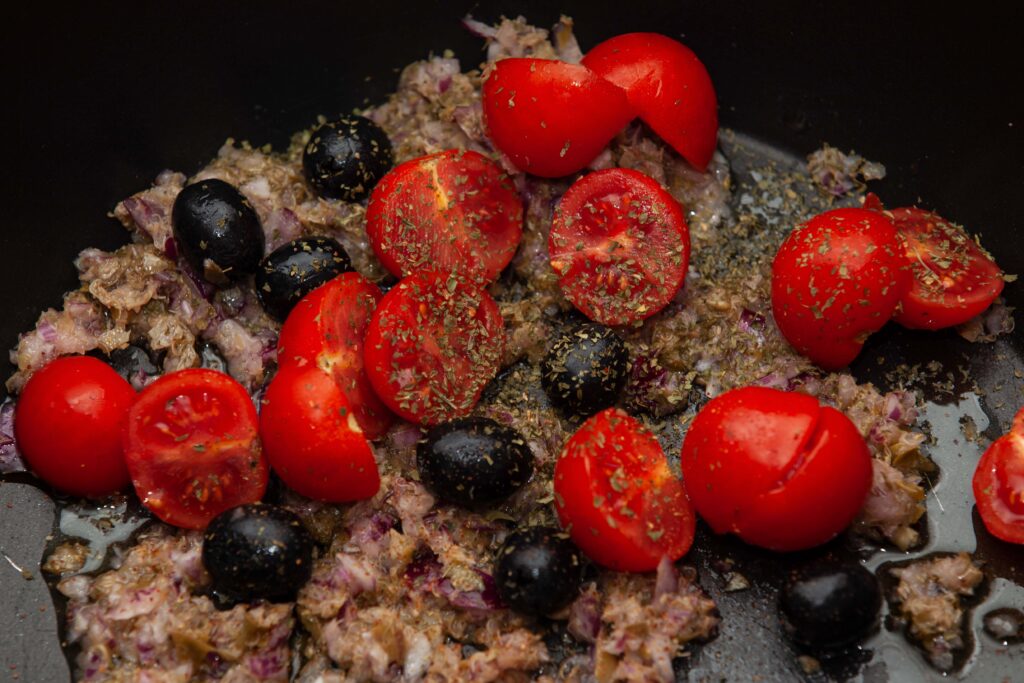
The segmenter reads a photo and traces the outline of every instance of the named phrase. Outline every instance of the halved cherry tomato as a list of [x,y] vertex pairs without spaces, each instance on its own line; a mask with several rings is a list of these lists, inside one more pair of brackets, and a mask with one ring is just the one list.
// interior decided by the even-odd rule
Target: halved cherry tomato
[[549,253],[553,270],[560,278],[559,283],[565,296],[590,319],[606,325],[619,325],[638,321],[655,314],[667,305],[683,285],[688,266],[690,243],[682,207],[658,182],[638,171],[615,168],[591,173],[576,181],[563,196],[556,209],[549,237]]
[[101,496],[124,489],[130,481],[121,440],[121,431],[128,409],[135,397],[134,389],[108,365],[95,358],[83,356],[68,356],[55,359],[32,375],[22,391],[15,408],[15,434],[19,450],[34,473],[59,491],[80,496]]
[[487,281],[493,281],[513,257],[522,235],[523,208],[521,199],[507,176],[497,164],[475,151],[448,150],[404,162],[386,174],[374,189],[367,208],[367,232],[376,255],[392,274],[401,277],[426,266],[477,275]]
[[779,329],[794,348],[825,369],[838,369],[850,363],[859,353],[866,338],[879,329],[891,318],[910,285],[911,275],[894,227],[884,215],[866,209],[844,208],[823,212],[794,230],[779,248],[772,265],[772,309]]
[[677,41],[658,33],[630,33],[614,37],[601,43],[588,52],[581,63],[603,78],[626,90],[629,101],[642,120],[697,169],[704,170],[712,157],[716,146],[718,125],[716,96],[712,82],[705,67],[691,50]]
[[454,273],[428,270],[418,272],[406,278],[387,293],[376,309],[367,331],[364,347],[366,370],[375,391],[394,412],[406,419],[422,425],[435,425],[469,413],[476,404],[484,387],[496,375],[504,348],[503,320],[496,304],[486,291]]
[[869,194],[863,207],[883,211],[891,219],[904,246],[913,276],[912,284],[902,299],[894,320],[907,328],[935,330],[962,324],[986,310],[999,295],[1004,287],[1004,274],[989,254],[959,226],[951,223],[934,213],[913,207],[905,207],[884,211],[876,195]]
[[260,448],[256,408],[244,387],[224,373],[207,369],[187,369],[165,375],[143,389],[129,411],[123,439],[126,460],[136,492],[144,505],[164,522],[184,528],[203,529],[216,516],[225,510],[261,499],[267,486],[268,469]]
[[823,407],[811,396],[761,387],[747,387],[727,392],[713,399],[695,417],[686,435],[681,454],[682,471],[694,508],[716,533],[732,532],[749,543],[781,552],[810,548],[828,541],[849,525],[862,507],[872,482],[872,464],[867,445],[854,424],[842,413],[830,407]]
[[979,461],[973,477],[973,490],[977,507],[986,529],[994,536],[1010,543],[1024,544],[1024,408],[1017,413],[1010,432],[993,442]]
[[350,408],[344,393],[327,373],[312,365],[301,366],[296,364],[281,368],[270,384],[263,398],[260,416],[260,432],[267,458],[284,483],[297,492],[311,498],[333,502],[348,502],[372,497],[379,490],[380,480],[377,464],[371,446],[362,432],[355,414]]
[[577,545],[595,562],[618,571],[651,571],[665,555],[673,561],[685,555],[691,547],[695,531],[696,519],[682,481],[671,470],[657,439],[639,422],[620,409],[609,408],[588,419],[568,441],[556,464],[554,475],[555,506],[560,522]]
[[623,89],[601,78],[584,66],[552,60],[528,58],[506,58],[496,63],[481,87],[484,121],[490,139],[521,170],[541,177],[561,177],[580,171],[595,158],[635,115]]
[[347,402],[367,439],[375,439],[384,435],[395,418],[373,391],[364,368],[363,341],[371,316],[382,296],[379,288],[357,272],[343,273],[306,295],[292,310],[281,329],[278,344],[278,364],[283,367],[294,364],[317,366],[332,376],[345,395]]

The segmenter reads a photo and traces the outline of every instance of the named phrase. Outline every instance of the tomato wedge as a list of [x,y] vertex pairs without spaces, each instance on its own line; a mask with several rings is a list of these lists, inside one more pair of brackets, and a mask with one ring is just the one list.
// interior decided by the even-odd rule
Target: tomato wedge
[[1004,274],[992,257],[959,226],[952,224],[936,214],[913,207],[903,207],[888,211],[906,250],[914,277],[911,287],[901,301],[901,307],[895,316],[896,322],[908,328],[934,330],[962,324],[986,310],[999,295],[1004,287]]
[[207,369],[187,369],[165,375],[143,389],[129,411],[123,438],[125,457],[132,481],[142,504],[166,523],[185,528],[202,529],[216,516],[225,510],[261,499],[267,486],[268,469],[260,448],[256,408],[244,387],[224,373]]
[[658,33],[630,33],[614,37],[595,46],[583,59],[582,64],[603,78],[625,90],[630,104],[645,123],[695,167],[703,172],[712,157],[717,143],[717,99],[711,79],[705,67],[691,50],[677,41]]
[[624,90],[597,75],[584,66],[552,60],[528,58],[506,58],[497,62],[481,87],[484,123],[491,141],[521,170],[541,177],[561,177],[580,171],[595,158],[635,115]]
[[293,365],[314,365],[331,375],[342,391],[361,429],[370,440],[383,436],[394,421],[394,417],[372,389],[363,364],[363,341],[371,316],[382,296],[379,288],[357,272],[342,274],[309,293],[292,310],[281,329],[278,345],[278,362],[281,367]]
[[735,533],[746,542],[777,551],[790,551],[812,547],[828,541],[850,524],[863,505],[872,481],[872,461],[867,445],[854,424],[841,412],[820,404],[811,396],[761,387],[745,387],[724,393],[707,403],[692,422],[684,441],[681,457],[682,471],[695,508],[716,533]]
[[496,163],[474,151],[448,150],[405,162],[386,174],[374,189],[367,208],[367,230],[374,252],[391,273],[400,277],[427,266],[479,276],[486,281],[493,281],[513,257],[522,236],[523,209],[522,202],[511,181]]
[[981,458],[976,468],[972,482],[976,505],[985,527],[993,536],[1011,543],[1024,544],[1024,408],[1016,414],[1011,431],[993,442]]
[[497,373],[504,349],[503,321],[496,303],[486,291],[454,273],[426,270],[407,277],[386,294],[374,313],[367,331],[364,349],[366,369],[374,390],[395,413],[410,421],[430,426],[468,414],[476,404],[484,387]]
[[564,295],[590,319],[606,325],[619,325],[636,322],[655,314],[667,305],[683,285],[688,267],[690,242],[682,207],[658,182],[637,171],[615,167],[588,174],[572,185],[562,198],[556,209],[548,244],[551,263]]
[[599,564],[617,571],[652,571],[664,556],[675,561],[687,553],[694,538],[696,519],[683,483],[671,470],[657,439],[639,422],[620,409],[609,408],[588,419],[568,441],[556,464],[554,475],[555,506],[560,522],[583,552]]
[[260,415],[260,432],[267,458],[274,470],[289,487],[306,497],[332,502],[349,502],[373,497],[379,488],[380,478],[373,450],[360,428],[355,412],[350,409],[345,394],[328,374],[316,366],[295,364],[281,368],[270,384],[263,399]]

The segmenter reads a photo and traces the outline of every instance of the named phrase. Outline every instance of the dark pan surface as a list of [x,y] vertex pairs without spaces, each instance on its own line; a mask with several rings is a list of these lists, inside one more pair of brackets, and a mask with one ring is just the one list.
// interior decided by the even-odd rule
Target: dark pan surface
[[[126,239],[122,229],[104,216],[118,200],[146,186],[162,168],[196,171],[229,136],[277,146],[320,114],[329,114],[380,99],[393,88],[399,66],[450,47],[467,67],[482,58],[481,43],[457,22],[467,11],[484,20],[522,13],[539,26],[551,25],[560,11],[573,16],[583,49],[610,35],[633,30],[654,30],[682,37],[707,63],[719,94],[722,124],[802,156],[826,142],[885,163],[890,176],[873,187],[890,205],[918,202],[978,231],[1007,272],[1024,273],[1024,220],[1018,207],[1024,180],[1024,123],[1019,36],[1024,10],[964,6],[942,9],[935,4],[794,3],[758,8],[716,2],[403,2],[379,0],[372,3],[236,3],[80,4],[68,8],[25,3],[8,13],[3,31],[5,157],[2,166],[1,292],[0,347],[10,348],[43,308],[59,305],[62,293],[76,284],[72,260],[85,246],[114,247]],[[724,540],[703,537],[693,558],[727,618],[721,637],[701,650],[688,668],[698,680],[793,680],[801,675],[775,623],[774,594],[785,563]],[[37,567],[53,517],[53,504],[32,485],[0,483],[0,550],[35,580],[28,580],[0,556],[0,677],[25,681],[65,680],[68,672],[58,647],[55,613]],[[978,408],[967,400],[929,410],[934,422],[944,424],[971,409],[990,422],[988,436],[1001,432],[1022,400],[1024,333],[988,345],[968,345],[951,334],[923,335],[888,329],[871,340],[854,372],[883,386],[892,363],[939,359],[950,368],[967,367],[986,394]],[[962,514],[933,544],[938,550],[973,545],[969,503],[955,484],[972,470],[974,461],[951,442],[933,453],[943,466],[944,503]],[[978,553],[1001,580],[1024,581],[1024,550],[991,540],[976,521]],[[902,654],[879,656],[862,672],[866,680],[916,680],[926,674],[907,645]],[[988,640],[970,674],[978,680],[998,680],[1021,667],[1022,652],[1003,652]],[[756,589],[734,594],[716,594],[713,559],[725,554],[744,567]],[[1024,305],[1024,285],[1006,288],[1011,305]],[[877,647],[887,653],[903,638],[897,634]],[[929,516],[944,514],[929,501]]]

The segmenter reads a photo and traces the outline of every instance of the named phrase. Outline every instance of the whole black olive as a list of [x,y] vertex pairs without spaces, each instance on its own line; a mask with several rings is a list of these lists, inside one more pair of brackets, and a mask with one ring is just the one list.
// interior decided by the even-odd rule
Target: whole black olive
[[468,507],[497,502],[507,497],[528,481],[533,472],[533,456],[523,437],[515,430],[484,417],[466,417],[439,425],[430,430],[425,441],[417,446],[417,462],[422,481],[441,498]]
[[784,628],[797,643],[810,648],[829,649],[847,646],[867,636],[878,623],[882,599],[878,581],[872,573],[860,565],[834,562],[819,562],[793,572],[781,591],[780,602]]
[[215,284],[224,285],[256,270],[264,251],[264,236],[258,216],[246,198],[233,185],[218,179],[207,179],[185,187],[176,197],[172,211],[172,223],[175,240],[178,250],[197,273]]
[[297,515],[283,508],[259,503],[240,506],[222,513],[211,522],[205,533],[201,559],[212,578],[212,588],[216,593],[238,601],[248,602],[261,599],[273,602],[291,601],[300,587],[309,579],[312,569],[313,541]]
[[558,337],[541,365],[543,386],[551,400],[569,413],[586,417],[614,404],[623,388],[627,379],[629,358],[624,342],[609,328],[594,323],[584,323],[564,333]]
[[283,322],[289,313],[302,297],[339,274],[352,270],[350,259],[340,244],[329,237],[309,237],[298,239],[280,246],[262,260],[255,276],[255,287],[257,296],[264,309],[271,317]]
[[303,154],[303,168],[306,179],[321,196],[348,201],[357,201],[367,196],[380,179],[393,166],[393,156],[390,142],[385,132],[373,122],[363,116],[349,115],[323,124],[313,132]]
[[572,602],[577,595],[582,578],[583,564],[579,551],[566,534],[556,529],[547,527],[526,527],[511,532],[497,554],[494,578],[500,596],[505,603],[521,613],[536,615],[547,615],[557,611]]

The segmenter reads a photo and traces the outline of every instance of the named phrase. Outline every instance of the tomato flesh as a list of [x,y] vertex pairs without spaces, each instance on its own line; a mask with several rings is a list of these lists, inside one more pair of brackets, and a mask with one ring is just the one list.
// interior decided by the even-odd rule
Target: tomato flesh
[[595,562],[618,571],[649,571],[655,569],[664,556],[674,561],[686,554],[692,544],[696,521],[682,481],[672,472],[657,439],[637,421],[620,409],[609,408],[588,419],[568,441],[556,464],[554,476],[555,503],[560,522],[577,545]]
[[846,366],[858,355],[867,336],[880,329],[893,315],[910,284],[911,275],[893,225],[884,215],[866,209],[846,208],[824,212],[794,230],[779,248],[772,265],[772,309],[778,328],[794,348],[825,369],[836,369]]
[[33,374],[25,386],[16,405],[14,426],[18,447],[30,469],[43,480],[61,492],[82,496],[101,496],[124,489],[130,482],[120,435],[128,410],[136,395],[132,387],[109,366],[98,359],[84,356],[66,356],[54,360]]
[[903,298],[895,317],[896,322],[908,328],[934,330],[961,324],[985,311],[1002,291],[1004,284],[1003,272],[988,253],[977,244],[962,228],[947,221],[936,214],[912,207],[894,209],[888,212],[903,242],[913,275],[912,285]]
[[716,94],[707,70],[691,50],[677,41],[658,33],[630,33],[617,36],[596,45],[583,59],[582,64],[600,76],[625,90],[630,104],[656,133],[699,170],[705,170],[716,148],[718,124]]
[[559,277],[559,283],[565,296],[590,319],[606,325],[619,325],[636,322],[655,314],[667,305],[683,285],[689,261],[689,233],[680,204],[652,178],[634,170],[615,168],[587,174],[568,189],[556,209],[548,244],[552,268]]
[[513,257],[522,235],[523,209],[522,202],[511,181],[497,164],[475,151],[448,150],[405,162],[387,173],[374,189],[367,208],[367,230],[374,252],[392,274],[401,277],[426,266],[476,275],[486,281],[493,281]]
[[267,458],[274,470],[289,487],[306,497],[332,502],[349,502],[373,497],[379,489],[380,479],[373,450],[360,428],[356,413],[350,408],[345,394],[330,375],[314,365],[301,366],[296,364],[282,368],[271,382],[263,399],[260,415],[260,432]]
[[469,413],[476,404],[484,387],[496,375],[504,350],[504,333],[502,317],[496,303],[486,291],[454,273],[426,269],[407,277],[386,294],[375,311],[367,331],[364,348],[366,369],[373,388],[389,408],[403,418],[422,425],[435,425]]
[[244,387],[224,373],[206,369],[188,369],[164,375],[143,390],[129,411],[124,436],[124,450],[129,471],[140,501],[160,519],[176,527],[203,529],[215,516],[230,508],[260,500],[266,489],[269,474],[260,447],[256,409]]
[[994,536],[1010,543],[1024,544],[1024,409],[1016,415],[1011,431],[991,444],[978,463],[973,478],[972,485],[976,504],[985,527]]
[[579,171],[592,161],[635,115],[624,90],[594,73],[584,66],[552,60],[528,58],[506,58],[497,62],[482,84],[482,102],[485,127],[491,140],[520,170],[542,177],[562,177]]
[[778,551],[792,551],[817,546],[831,539],[851,522],[862,507],[871,485],[872,465],[869,450],[857,428],[844,414],[830,407],[823,407],[810,396],[760,387],[747,387],[727,392],[708,403],[692,422],[683,445],[681,460],[684,479],[695,509],[716,533],[734,533],[748,543]]
[[343,393],[361,429],[370,440],[383,436],[395,419],[373,390],[364,368],[363,341],[371,316],[382,296],[379,288],[358,273],[344,273],[306,295],[292,310],[281,329],[278,345],[278,362],[283,367],[293,365],[315,365],[332,376]]

